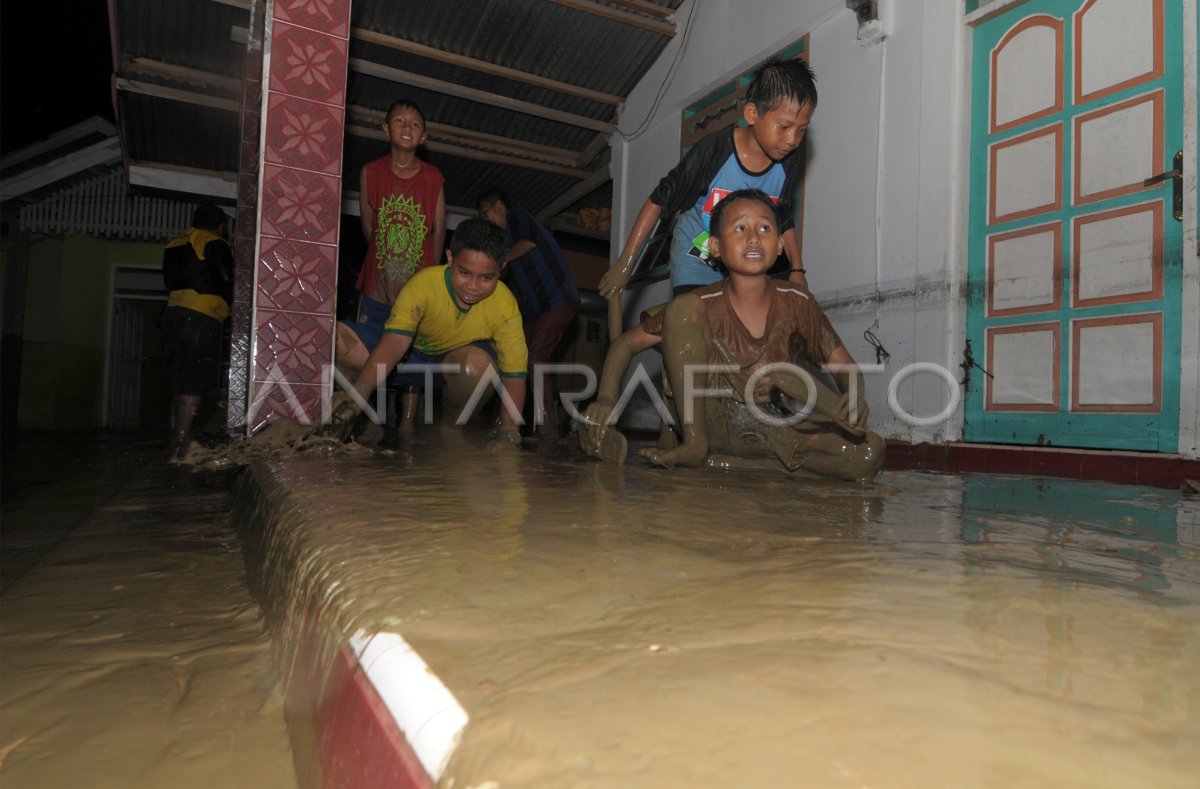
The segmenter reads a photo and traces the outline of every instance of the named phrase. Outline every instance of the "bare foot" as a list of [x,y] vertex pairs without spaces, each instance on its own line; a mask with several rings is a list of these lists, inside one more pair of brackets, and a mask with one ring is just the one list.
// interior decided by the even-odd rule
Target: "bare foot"
[[705,465],[708,453],[706,444],[699,442],[689,442],[671,449],[647,448],[640,450],[641,456],[653,464],[664,467],[699,467]]

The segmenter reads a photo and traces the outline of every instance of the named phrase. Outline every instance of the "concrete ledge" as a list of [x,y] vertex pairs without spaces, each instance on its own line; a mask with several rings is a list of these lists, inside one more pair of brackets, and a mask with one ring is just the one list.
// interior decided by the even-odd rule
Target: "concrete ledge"
[[339,601],[335,560],[324,558],[305,543],[305,533],[312,525],[304,512],[288,506],[287,492],[266,468],[257,464],[241,473],[235,494],[234,516],[244,547],[248,583],[264,611],[284,676],[285,710],[300,786],[366,789],[373,787],[433,787],[458,743],[468,718],[453,696],[398,634],[357,632],[349,636],[348,615]]

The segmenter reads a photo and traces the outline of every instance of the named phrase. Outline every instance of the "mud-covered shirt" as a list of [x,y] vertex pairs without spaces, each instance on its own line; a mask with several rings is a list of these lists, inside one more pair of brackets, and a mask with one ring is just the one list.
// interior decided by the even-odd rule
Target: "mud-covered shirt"
[[725,282],[692,291],[704,304],[709,324],[714,336],[730,353],[747,376],[768,363],[789,362],[800,356],[817,366],[827,362],[831,354],[843,344],[827,317],[808,291],[790,282],[770,281],[772,298],[766,321],[766,331],[764,337],[754,337],[736,315],[725,288]]

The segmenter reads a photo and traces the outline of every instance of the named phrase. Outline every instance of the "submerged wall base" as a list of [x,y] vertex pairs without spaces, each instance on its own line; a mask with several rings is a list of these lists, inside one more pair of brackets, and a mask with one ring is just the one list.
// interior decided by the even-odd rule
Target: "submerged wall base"
[[1047,476],[1125,484],[1136,484],[1178,490],[1186,479],[1200,479],[1200,461],[1175,455],[1118,451],[957,443],[931,444],[888,441],[886,467],[890,470],[921,470]]
[[[348,789],[431,787],[457,743],[467,716],[413,652],[406,653],[407,663],[395,659],[403,640],[391,633],[383,651],[369,634],[348,635],[348,617],[338,604],[336,563],[308,544],[304,534],[312,527],[305,509],[289,505],[288,492],[264,466],[254,465],[242,472],[235,495],[234,516],[243,544],[249,585],[264,611],[284,677],[285,713],[292,743],[298,780],[303,787],[344,787]],[[436,742],[425,732],[405,733],[392,712],[403,709],[407,714],[402,719],[423,725],[433,715],[452,724],[438,728]],[[431,683],[442,690],[433,706],[427,703]],[[411,698],[414,686],[422,692]]]

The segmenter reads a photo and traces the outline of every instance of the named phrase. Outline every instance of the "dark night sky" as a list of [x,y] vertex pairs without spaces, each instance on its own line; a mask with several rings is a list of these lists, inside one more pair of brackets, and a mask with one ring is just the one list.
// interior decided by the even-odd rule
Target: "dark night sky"
[[96,114],[113,120],[111,93],[112,58],[109,37],[107,3],[102,0],[5,0],[0,6],[0,149],[7,153]]

